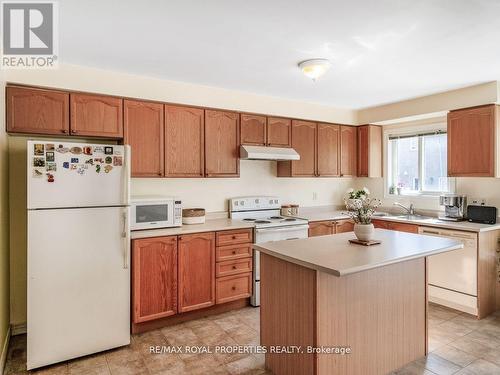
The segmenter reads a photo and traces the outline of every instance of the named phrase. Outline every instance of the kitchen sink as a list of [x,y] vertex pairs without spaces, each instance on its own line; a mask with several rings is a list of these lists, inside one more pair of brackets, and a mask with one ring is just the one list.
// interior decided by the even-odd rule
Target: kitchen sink
[[407,214],[402,214],[404,215],[391,215],[391,217],[400,219],[411,220],[422,220],[431,219],[431,217],[427,216],[420,215],[416,214],[411,215]]

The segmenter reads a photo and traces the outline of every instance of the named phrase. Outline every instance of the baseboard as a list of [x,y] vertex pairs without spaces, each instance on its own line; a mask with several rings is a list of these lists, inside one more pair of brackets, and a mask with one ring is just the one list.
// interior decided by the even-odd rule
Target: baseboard
[[0,374],[3,375],[7,358],[8,348],[9,348],[9,344],[11,333],[11,329],[9,326],[2,348],[2,350],[0,358]]
[[11,335],[14,336],[24,334],[28,333],[27,332],[27,325],[26,323],[22,323],[20,324],[11,324]]

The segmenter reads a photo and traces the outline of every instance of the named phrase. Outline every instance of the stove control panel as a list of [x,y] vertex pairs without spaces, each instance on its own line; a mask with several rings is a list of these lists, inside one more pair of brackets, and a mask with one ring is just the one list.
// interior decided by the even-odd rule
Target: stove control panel
[[244,211],[248,210],[269,209],[277,209],[281,208],[281,202],[278,197],[270,196],[253,196],[249,197],[239,197],[233,198],[229,200],[229,207],[230,211]]

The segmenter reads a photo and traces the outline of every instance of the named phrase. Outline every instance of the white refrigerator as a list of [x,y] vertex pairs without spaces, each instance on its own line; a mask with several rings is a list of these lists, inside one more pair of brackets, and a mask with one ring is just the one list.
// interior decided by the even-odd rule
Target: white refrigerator
[[27,174],[27,231],[28,235],[27,296],[27,368],[31,369],[125,345],[130,344],[130,266],[129,203],[130,171],[130,151],[129,146],[74,143],[45,140],[27,142],[28,163]]

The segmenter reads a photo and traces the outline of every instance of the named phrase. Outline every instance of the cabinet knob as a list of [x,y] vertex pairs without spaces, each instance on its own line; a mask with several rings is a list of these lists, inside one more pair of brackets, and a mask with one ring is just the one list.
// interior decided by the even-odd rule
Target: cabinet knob
[[234,286],[233,285],[231,289],[234,291],[236,290],[236,287]]
[[233,235],[232,238],[234,241],[236,239],[236,235]]
[[72,135],[73,134],[77,134],[77,131],[75,130],[71,130]]
[[232,251],[232,254],[235,255],[236,255],[236,251]]
[[238,268],[234,265],[233,264],[232,269],[236,270],[234,269],[236,269]]
[[66,134],[67,132],[67,130],[66,129],[62,129],[61,132],[61,133]]

